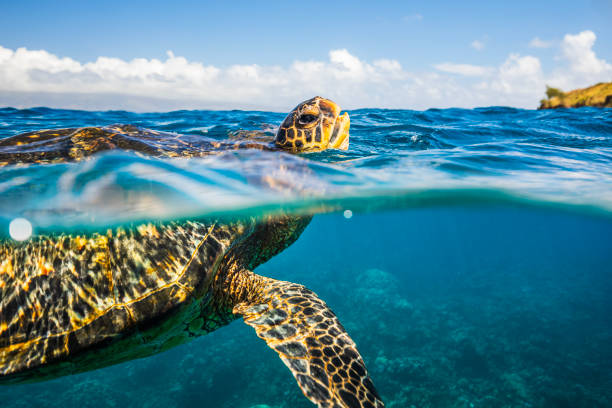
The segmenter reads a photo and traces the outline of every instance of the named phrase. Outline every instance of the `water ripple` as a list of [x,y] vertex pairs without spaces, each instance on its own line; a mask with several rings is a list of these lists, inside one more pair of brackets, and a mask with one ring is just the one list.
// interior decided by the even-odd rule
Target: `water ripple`
[[[438,201],[453,200],[469,191],[478,191],[470,199],[490,194],[567,205],[583,205],[612,214],[612,109],[585,108],[537,111],[500,107],[474,109],[432,109],[425,111],[364,109],[351,112],[351,145],[348,151],[329,151],[292,156],[284,153],[245,150],[197,159],[165,160],[137,156],[128,152],[111,151],[85,162],[50,165],[14,166],[0,169],[0,219],[28,216],[41,226],[123,222],[148,217],[169,217],[215,214],[259,208],[297,208],[324,203],[338,205],[349,199],[353,209],[417,201],[434,191]],[[284,113],[233,111],[180,111],[161,113],[135,113],[123,111],[89,112],[38,107],[27,109],[0,108],[0,138],[43,128],[77,127],[127,123],[162,131],[221,139],[228,138],[238,130],[254,130],[271,139]]]

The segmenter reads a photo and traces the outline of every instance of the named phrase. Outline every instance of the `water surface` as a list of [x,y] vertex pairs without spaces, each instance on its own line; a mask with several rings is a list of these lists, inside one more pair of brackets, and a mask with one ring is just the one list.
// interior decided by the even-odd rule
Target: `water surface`
[[[306,284],[329,303],[356,342],[388,407],[603,407],[612,405],[612,202],[612,109],[536,111],[494,107],[471,110],[455,109],[416,111],[366,109],[351,112],[351,149],[293,156],[285,153],[245,150],[197,159],[162,160],[114,150],[81,163],[0,168],[0,230],[6,240],[9,220],[23,216],[32,222],[35,234],[51,229],[96,229],[152,218],[253,216],[281,210],[318,213],[296,244],[256,270],[259,274]],[[280,359],[239,320],[211,334],[157,356],[44,383],[0,387],[1,406],[132,407],[310,407]],[[129,123],[157,130],[222,139],[238,129],[259,130],[272,136],[285,114],[235,111],[186,111],[146,114],[9,108],[0,110],[0,137],[43,128]]]

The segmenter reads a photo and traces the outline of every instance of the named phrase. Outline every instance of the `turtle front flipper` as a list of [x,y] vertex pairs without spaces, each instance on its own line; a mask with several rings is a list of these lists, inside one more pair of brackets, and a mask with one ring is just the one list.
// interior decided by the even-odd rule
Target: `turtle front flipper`
[[246,323],[255,328],[257,335],[266,341],[269,347],[276,351],[295,377],[304,394],[320,408],[326,407],[366,408],[385,407],[368,375],[365,365],[354,343],[329,307],[313,292],[301,285],[267,278],[244,271],[249,277],[247,281],[252,292],[251,300],[236,304],[233,309],[234,314],[242,315]]

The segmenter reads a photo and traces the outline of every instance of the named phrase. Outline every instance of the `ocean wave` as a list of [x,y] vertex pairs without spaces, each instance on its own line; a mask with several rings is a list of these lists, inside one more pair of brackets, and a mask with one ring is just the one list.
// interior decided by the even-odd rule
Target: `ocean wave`
[[[446,203],[502,201],[564,206],[606,214],[612,213],[612,110],[592,108],[543,112],[500,107],[473,109],[432,109],[425,112],[371,109],[351,111],[351,145],[348,151],[328,151],[295,156],[280,152],[243,150],[190,159],[163,159],[144,157],[121,151],[109,151],[82,162],[47,165],[9,166],[0,169],[0,219],[7,221],[24,216],[40,228],[86,225],[100,226],[152,218],[200,217],[239,214],[257,215],[264,211],[325,211],[348,207],[355,211],[402,206],[439,205]],[[185,111],[140,114],[122,111],[96,112],[34,108],[21,110],[0,108],[0,138],[43,128],[75,127],[128,123],[157,130],[223,139],[240,129],[260,131],[270,137],[284,115],[276,113],[232,111]]]

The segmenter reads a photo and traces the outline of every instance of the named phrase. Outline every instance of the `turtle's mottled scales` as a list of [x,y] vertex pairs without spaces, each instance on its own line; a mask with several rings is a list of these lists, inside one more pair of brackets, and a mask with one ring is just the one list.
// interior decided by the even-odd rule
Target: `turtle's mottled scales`
[[[201,295],[209,281],[202,263],[208,261],[215,263],[215,256],[222,256],[224,244],[211,237],[214,225],[192,223],[164,225],[146,224],[132,230],[118,229],[104,235],[40,238],[21,245],[0,245],[3,262],[0,267],[1,296],[0,347],[0,373],[5,374],[23,369],[69,353],[70,342],[74,341],[73,347],[82,348],[116,335],[136,322],[144,321],[152,313],[156,315],[185,301],[186,297]],[[218,245],[204,245],[214,239]],[[211,251],[216,246],[218,253]]]
[[243,316],[245,322],[255,328],[257,335],[279,354],[282,360],[291,371],[306,396],[321,407],[335,407],[342,406],[362,408],[382,407],[379,396],[367,374],[365,365],[354,343],[329,307],[311,291],[300,285],[294,283],[279,281],[262,277],[261,292],[250,303],[241,303],[235,306],[234,312]]
[[116,149],[120,149],[133,152],[139,155],[162,157],[200,157],[224,151],[248,148],[268,150],[272,147],[259,138],[245,136],[241,140],[229,141],[219,141],[201,136],[179,134],[164,132],[159,132],[130,125],[113,125],[105,127],[88,127],[45,130],[27,133],[8,138],[0,139],[0,166],[31,163],[60,163],[68,161],[80,161],[100,152]]
[[[316,97],[300,105],[294,109],[295,114],[289,115],[280,126],[276,141],[276,145],[295,152],[301,151],[305,148],[317,150],[323,150],[330,146],[346,150],[348,146],[348,128],[350,124],[348,114],[340,115],[339,107],[335,103],[321,98]],[[310,118],[318,118],[318,120],[309,121]]]
[[211,139],[149,130],[130,125],[113,125],[106,127],[92,127],[57,129],[39,131],[22,134],[10,138],[0,139],[0,165],[30,163],[54,163],[81,160],[99,152],[115,149],[121,149],[135,152],[142,155],[148,155],[162,157],[189,157],[207,155],[213,150],[221,147],[221,143],[216,143]]

